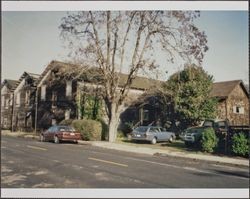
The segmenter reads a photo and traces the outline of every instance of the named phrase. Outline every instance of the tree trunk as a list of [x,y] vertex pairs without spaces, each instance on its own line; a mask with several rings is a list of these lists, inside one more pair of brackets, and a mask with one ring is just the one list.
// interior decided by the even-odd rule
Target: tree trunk
[[111,111],[110,111],[111,113],[109,121],[109,142],[115,142],[117,134],[117,130],[119,123],[119,118],[120,114],[119,107],[116,111],[116,106],[117,105],[113,104],[111,106]]

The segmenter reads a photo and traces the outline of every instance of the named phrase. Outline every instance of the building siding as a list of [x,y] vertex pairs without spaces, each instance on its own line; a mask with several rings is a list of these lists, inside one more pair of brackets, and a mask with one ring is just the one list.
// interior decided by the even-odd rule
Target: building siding
[[[246,94],[241,87],[240,84],[235,87],[235,88],[228,97],[227,102],[228,119],[232,125],[249,125],[249,99]],[[244,113],[235,113],[234,107],[236,106],[245,108],[244,109]]]

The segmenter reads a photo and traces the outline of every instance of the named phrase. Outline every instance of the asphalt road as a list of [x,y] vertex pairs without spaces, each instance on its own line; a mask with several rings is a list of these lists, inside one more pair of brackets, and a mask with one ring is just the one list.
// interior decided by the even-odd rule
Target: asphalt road
[[229,166],[218,165],[200,161],[195,161],[184,159],[171,157],[151,156],[104,149],[88,145],[84,145],[65,143],[60,144],[48,143],[42,143],[35,140],[2,136],[1,151],[1,187],[4,188],[249,188],[249,169]]

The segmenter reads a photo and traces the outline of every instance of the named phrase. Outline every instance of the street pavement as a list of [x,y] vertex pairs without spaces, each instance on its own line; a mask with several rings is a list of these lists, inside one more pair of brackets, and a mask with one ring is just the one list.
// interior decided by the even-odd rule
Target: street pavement
[[[170,156],[178,158],[184,158],[194,160],[208,161],[211,162],[218,164],[222,164],[236,166],[245,167],[249,167],[249,160],[244,158],[238,157],[231,157],[219,155],[211,154],[207,154],[199,152],[180,150],[176,149],[173,147],[161,146],[157,146],[150,144],[143,144],[139,143],[133,144],[130,141],[129,143],[125,142],[117,142],[113,143],[102,141],[79,141],[79,144],[86,145],[90,145],[98,147],[100,147],[108,149],[112,149],[121,151],[138,153],[143,154],[149,155]],[[39,136],[36,135],[31,133],[19,132],[12,132],[8,131],[4,130],[6,131],[2,131],[2,135],[6,135],[14,137],[22,137],[35,139],[39,140]]]
[[78,144],[66,143],[57,144],[46,142],[42,142],[32,139],[12,137],[2,135],[1,150],[1,187],[4,188],[249,188],[249,172],[248,167],[243,167],[222,165],[211,162],[173,157],[175,156],[160,156],[120,151],[116,150],[98,147],[87,144],[83,145]]

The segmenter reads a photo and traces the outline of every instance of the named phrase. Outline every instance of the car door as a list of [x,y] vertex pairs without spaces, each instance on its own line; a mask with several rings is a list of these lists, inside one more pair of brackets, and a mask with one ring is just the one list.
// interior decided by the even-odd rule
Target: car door
[[160,137],[162,137],[160,132],[158,128],[156,127],[151,127],[151,129],[154,134],[157,138],[158,142],[159,141],[163,138]]
[[54,135],[56,131],[56,126],[52,126],[54,127],[51,127],[51,129],[49,133],[49,140],[53,140],[54,139]]
[[160,128],[162,139],[162,141],[168,141],[170,137],[171,136],[169,132],[167,132],[164,128]]
[[46,140],[50,140],[50,136],[49,138],[50,135],[50,131],[52,130],[52,127],[50,127],[50,128],[46,130],[43,134]]

